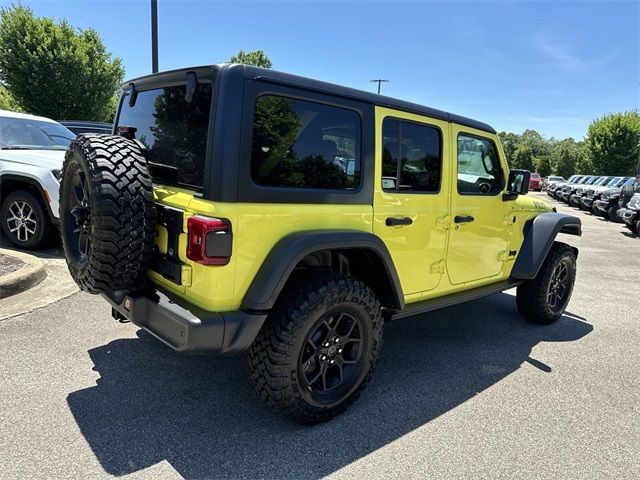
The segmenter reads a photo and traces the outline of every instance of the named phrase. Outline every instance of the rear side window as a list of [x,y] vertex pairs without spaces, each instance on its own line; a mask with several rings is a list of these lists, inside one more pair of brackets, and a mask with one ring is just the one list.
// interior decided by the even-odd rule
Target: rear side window
[[439,129],[431,126],[423,125],[391,118],[386,118],[383,124],[383,163],[382,188],[386,191],[393,191],[435,193],[440,191],[442,160],[441,137]]
[[138,92],[137,98],[133,107],[129,106],[128,92],[123,98],[116,131],[120,131],[126,126],[129,135],[141,141],[148,148],[148,156],[154,180],[163,183],[175,184],[202,189],[204,182],[204,170],[212,95],[212,84],[199,84],[190,103],[185,100],[186,86],[182,85]]
[[468,195],[496,195],[502,190],[502,172],[496,146],[491,140],[466,134],[459,133],[457,143],[457,186],[459,194]]
[[352,110],[311,102],[272,95],[266,95],[258,98],[256,102],[253,123],[251,169],[253,181],[263,186],[340,190],[357,188],[360,181],[361,157],[361,120],[359,114]]

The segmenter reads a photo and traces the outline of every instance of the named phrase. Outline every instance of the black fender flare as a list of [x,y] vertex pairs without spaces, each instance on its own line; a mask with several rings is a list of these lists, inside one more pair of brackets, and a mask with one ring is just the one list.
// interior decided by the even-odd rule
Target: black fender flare
[[[404,298],[399,278],[389,251],[383,241],[372,233],[354,230],[314,230],[294,233],[282,238],[273,248],[264,261],[248,290],[242,303],[242,309],[252,311],[265,311],[271,309],[291,274],[300,261],[308,255],[323,250],[338,250],[342,251],[358,249],[364,250],[371,255],[375,255],[384,267],[384,271],[377,273],[385,275],[389,288],[386,301],[381,300],[383,306],[396,309],[404,309]],[[375,275],[376,271],[370,274]]]
[[525,225],[525,234],[523,243],[511,273],[511,278],[521,280],[529,280],[535,278],[555,240],[558,233],[563,233],[580,236],[582,232],[580,219],[571,215],[550,212],[540,214]]

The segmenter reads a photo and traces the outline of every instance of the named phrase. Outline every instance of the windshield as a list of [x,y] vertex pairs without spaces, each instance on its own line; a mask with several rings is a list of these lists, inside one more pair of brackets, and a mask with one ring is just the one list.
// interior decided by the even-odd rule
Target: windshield
[[606,184],[611,180],[611,177],[603,177],[599,179],[592,185],[598,186]]
[[550,181],[563,181],[564,179],[562,177],[556,176],[552,176],[547,179]]
[[624,178],[622,177],[615,177],[611,179],[605,186],[610,187],[616,187],[620,185],[624,182]]
[[27,149],[50,150],[66,150],[71,141],[75,138],[75,134],[65,127],[57,123],[21,118],[14,118],[0,117],[0,149],[7,149],[20,150]]

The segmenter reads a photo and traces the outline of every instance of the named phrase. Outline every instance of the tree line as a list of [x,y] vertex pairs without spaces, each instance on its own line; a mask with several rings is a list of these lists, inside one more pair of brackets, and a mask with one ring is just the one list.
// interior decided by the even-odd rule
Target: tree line
[[[57,22],[50,18],[37,18],[28,7],[19,4],[8,8],[0,8],[0,109],[23,111],[59,120],[68,119],[104,121],[112,121],[115,112],[118,90],[124,79],[124,69],[120,58],[113,58],[94,29],[79,30],[64,20]],[[539,172],[543,177],[552,174],[567,177],[575,173],[592,173],[606,175],[635,175],[640,152],[640,116],[638,110],[609,114],[594,120],[589,126],[585,140],[545,138],[534,130],[526,130],[522,133],[499,132],[500,137],[510,166]],[[271,68],[272,62],[262,50],[245,52],[241,50],[228,61]]]
[[538,172],[541,176],[558,175],[566,178],[574,174],[623,175],[635,175],[640,157],[640,115],[637,109],[626,112],[608,114],[593,120],[588,127],[587,134],[583,141],[577,141],[572,138],[559,140],[552,137],[547,139],[534,130],[529,129],[520,134],[502,131],[498,133],[509,164],[512,168],[520,168]]

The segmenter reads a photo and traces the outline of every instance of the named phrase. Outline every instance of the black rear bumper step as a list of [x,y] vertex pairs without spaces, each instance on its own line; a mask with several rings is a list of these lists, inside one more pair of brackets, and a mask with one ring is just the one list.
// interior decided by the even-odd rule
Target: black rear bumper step
[[148,289],[132,292],[114,292],[102,295],[113,307],[113,316],[119,319],[125,318],[145,330],[176,351],[194,353],[235,353],[245,350],[250,346],[263,324],[267,314],[263,312],[250,312],[239,310],[223,312],[210,312],[185,302],[173,295],[153,289]]

